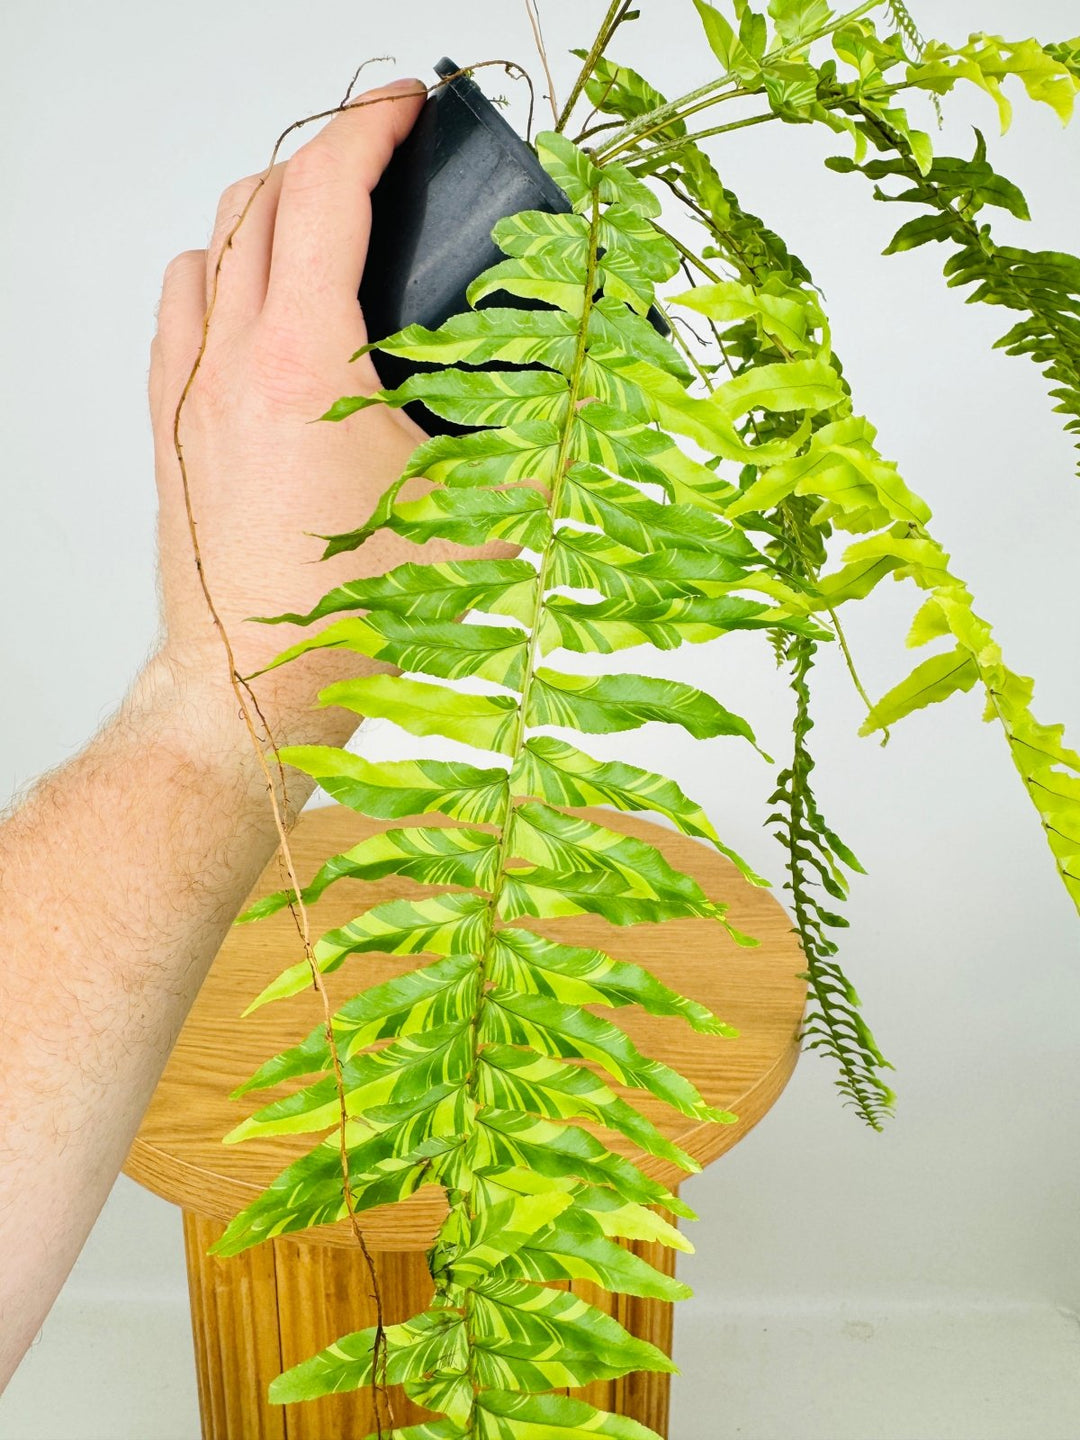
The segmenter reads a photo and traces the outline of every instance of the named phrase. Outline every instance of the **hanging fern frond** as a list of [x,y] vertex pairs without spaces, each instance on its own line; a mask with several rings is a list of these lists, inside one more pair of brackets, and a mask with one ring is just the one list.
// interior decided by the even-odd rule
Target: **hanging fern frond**
[[917,646],[945,636],[955,642],[952,653],[924,665],[874,708],[863,732],[889,726],[913,711],[982,682],[988,699],[984,718],[1001,723],[1014,761],[1039,816],[1064,886],[1080,910],[1080,757],[1064,744],[1062,726],[1043,726],[1030,711],[1034,683],[1009,671],[987,623],[975,613],[970,589],[949,570],[950,559],[928,532],[929,508],[902,483],[894,465],[884,461],[876,449],[874,429],[863,419],[849,419],[820,428],[799,463],[768,469],[728,511],[732,516],[777,503],[791,494],[818,499],[818,517],[839,529],[866,536],[844,552],[842,568],[820,580],[821,603],[832,608],[866,597],[886,576],[911,579],[930,596],[917,615],[908,643]]
[[823,819],[809,781],[815,765],[807,744],[812,725],[808,679],[816,648],[814,642],[797,636],[786,649],[796,705],[792,764],[778,776],[776,789],[767,802],[775,808],[769,818],[787,854],[787,888],[791,895],[797,928],[807,961],[806,977],[812,996],[801,1034],[805,1047],[827,1053],[838,1065],[837,1087],[850,1105],[870,1127],[881,1130],[897,1099],[880,1074],[893,1066],[882,1055],[861,1014],[859,996],[835,960],[837,945],[828,932],[848,925],[845,918],[816,896],[819,889],[834,903],[848,899],[847,869],[862,872],[862,865]]
[[926,43],[912,14],[903,0],[888,0],[889,11],[896,29],[906,40],[910,59],[921,59]]
[[[698,1165],[589,1068],[700,1121],[732,1123],[677,1072],[640,1053],[618,1025],[581,1007],[637,1005],[723,1037],[733,1029],[644,970],[605,953],[559,945],[531,931],[528,920],[587,912],[617,927],[684,916],[707,918],[742,943],[717,902],[652,846],[573,812],[595,802],[654,813],[715,846],[761,884],[676,782],[627,764],[601,761],[537,728],[612,734],[657,721],[754,745],[751,725],[701,688],[639,674],[574,674],[543,663],[548,653],[694,644],[749,628],[827,640],[805,592],[778,582],[768,558],[722,515],[723,499],[739,492],[676,448],[671,430],[743,460],[756,454],[739,419],[759,404],[788,416],[841,399],[832,371],[811,359],[764,367],[698,399],[680,355],[641,318],[679,257],[650,226],[657,202],[622,166],[600,167],[561,135],[539,136],[539,155],[575,205],[570,215],[519,215],[495,232],[508,257],[472,287],[477,302],[493,288],[549,305],[548,310],[475,309],[430,332],[414,325],[379,348],[435,367],[395,391],[337,402],[328,419],[419,395],[438,414],[487,429],[422,445],[402,478],[425,477],[427,493],[404,503],[397,481],[359,529],[328,539],[328,554],[353,548],[379,529],[473,543],[495,532],[524,546],[527,559],[411,565],[336,589],[295,623],[332,622],[275,662],[327,645],[390,662],[408,673],[337,682],[321,699],[502,756],[498,767],[418,760],[375,765],[329,747],[299,747],[281,754],[359,812],[383,819],[438,812],[451,824],[393,826],[326,862],[302,893],[310,905],[336,880],[396,874],[455,889],[426,900],[380,904],[317,941],[314,961],[328,971],[367,950],[434,956],[420,968],[355,996],[334,1015],[355,1211],[441,1185],[451,1206],[435,1248],[436,1299],[425,1314],[386,1330],[385,1379],[447,1417],[434,1434],[476,1434],[486,1409],[511,1436],[539,1424],[614,1436],[649,1433],[577,1403],[529,1394],[671,1363],[589,1304],[535,1282],[582,1277],[619,1292],[676,1299],[686,1289],[611,1242],[644,1229],[669,1245],[681,1241],[643,1206],[688,1213],[675,1196],[574,1121],[599,1123],[689,1172]],[[300,1085],[238,1125],[228,1139],[333,1131],[340,1102],[325,1030],[267,1061],[238,1094],[293,1080]],[[346,1213],[332,1132],[232,1222],[216,1249],[223,1254]],[[275,1381],[271,1397],[286,1403],[370,1382],[375,1338],[371,1330],[345,1339]],[[268,1004],[308,984],[307,965],[287,969],[253,1003]],[[780,461],[797,453],[798,435],[776,435],[760,452]],[[296,898],[285,890],[258,903],[243,918],[254,921]],[[489,360],[531,368],[476,371]],[[662,506],[641,487],[658,485],[669,498]],[[452,688],[464,676],[485,688]]]
[[942,637],[955,642],[954,648],[924,663],[880,701],[864,727],[866,733],[981,682],[986,695],[985,720],[1001,724],[1016,768],[1037,812],[1060,875],[1075,905],[1080,911],[1080,755],[1064,743],[1064,726],[1042,724],[1031,711],[1034,681],[1009,670],[989,624],[975,612],[970,589],[948,570],[949,558],[925,533],[896,530],[852,548],[845,557],[849,566],[861,567],[868,558],[893,570],[898,578],[909,578],[930,595],[915,617],[907,643],[917,646]]
[[[1000,305],[1024,316],[996,342],[1009,355],[1028,355],[1051,382],[1055,412],[1065,416],[1064,428],[1080,442],[1080,260],[1067,253],[1029,250],[995,243],[989,225],[975,219],[986,207],[997,207],[1024,221],[1030,218],[1024,194],[989,165],[984,137],[979,132],[972,160],[939,156],[926,174],[921,173],[899,138],[875,120],[866,120],[867,131],[880,151],[893,151],[892,158],[872,160],[861,164],[840,156],[825,162],[840,173],[858,171],[873,181],[876,200],[922,206],[929,212],[902,224],[883,253],[896,254],[933,242],[954,247],[943,269],[950,287],[972,287],[967,302]],[[881,181],[900,181],[904,187],[895,194],[884,190]]]

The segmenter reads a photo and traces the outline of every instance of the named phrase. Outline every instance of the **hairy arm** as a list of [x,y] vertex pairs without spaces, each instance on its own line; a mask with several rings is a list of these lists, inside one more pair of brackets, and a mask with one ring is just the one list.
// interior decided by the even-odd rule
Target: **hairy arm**
[[[113,1184],[175,1039],[227,928],[276,843],[262,776],[246,734],[223,693],[191,685],[164,655],[150,664],[114,721],[79,757],[43,782],[0,831],[0,885],[3,893],[0,1084],[0,1379],[6,1382],[45,1317]],[[298,806],[308,792],[290,783],[290,800]]]
[[[166,272],[151,358],[150,403],[154,422],[164,640],[113,720],[75,760],[44,779],[0,828],[0,1385],[6,1382],[42,1323],[112,1186],[177,1034],[222,938],[277,844],[264,776],[232,691],[224,652],[200,590],[171,432],[177,401],[198,352],[213,273],[226,236],[258,183],[253,176],[224,192],[210,249],[180,254]],[[378,387],[371,362],[347,359],[366,339],[356,295],[367,246],[371,188],[420,109],[420,82],[405,82],[338,116],[263,183],[223,263],[207,350],[183,414],[182,434],[204,571],[243,675],[256,671],[301,632],[244,623],[252,615],[308,609],[329,587],[416,556],[416,548],[390,538],[318,566],[319,543],[304,534],[355,526],[422,437],[405,417],[376,408],[340,426],[307,424],[340,395]],[[277,743],[344,743],[357,717],[312,707],[320,687],[358,668],[356,658],[318,652],[254,682],[261,710]],[[293,818],[310,792],[310,782],[290,772],[287,801]]]

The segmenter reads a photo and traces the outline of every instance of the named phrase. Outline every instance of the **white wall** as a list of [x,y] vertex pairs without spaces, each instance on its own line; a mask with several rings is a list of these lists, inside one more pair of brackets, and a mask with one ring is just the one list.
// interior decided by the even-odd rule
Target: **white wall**
[[[0,26],[0,86],[5,112],[0,268],[4,343],[0,356],[4,525],[0,591],[5,702],[0,720],[0,797],[73,753],[117,702],[155,639],[152,467],[144,387],[161,270],[174,252],[206,243],[220,189],[262,166],[275,134],[291,119],[336,101],[360,58],[391,51],[398,61],[371,74],[422,74],[445,51],[461,62],[499,56],[535,64],[522,7],[502,0],[397,5],[190,0],[184,7],[7,0]],[[724,1313],[802,1304],[1080,1306],[1080,1246],[1075,1218],[1080,1168],[1073,1061],[1080,1032],[1077,926],[999,733],[981,725],[975,695],[904,722],[886,751],[855,737],[861,710],[833,656],[822,663],[816,742],[820,800],[871,872],[854,890],[844,956],[881,1045],[897,1065],[898,1119],[879,1137],[839,1107],[826,1062],[809,1055],[771,1117],[714,1170],[686,1187],[702,1216],[687,1277],[699,1292],[680,1323],[692,1328]],[[807,130],[766,127],[737,134],[717,153],[724,178],[804,256],[825,292],[837,343],[859,403],[880,428],[882,447],[935,507],[937,532],[998,630],[1013,668],[1039,676],[1038,714],[1080,728],[1075,561],[1080,512],[1075,462],[1033,367],[989,349],[1008,319],[945,290],[936,249],[884,260],[878,253],[906,212],[872,204],[865,181],[824,173],[819,159],[844,147]],[[111,1293],[177,1305],[183,1288],[178,1225],[168,1208],[121,1183],[60,1305],[105,1306]],[[997,227],[1032,247],[1077,248],[1080,226],[1080,126],[1065,134],[1050,113],[1019,102],[1014,130],[992,150],[1000,169],[1023,184],[1036,221]],[[750,859],[778,874],[778,858],[759,827],[768,771],[721,741],[704,750],[665,735],[669,772],[686,778]],[[731,643],[659,662],[666,674],[701,674],[781,753],[788,709],[764,655]],[[645,18],[626,30],[621,53],[669,92],[709,74],[688,2],[642,0]],[[939,0],[914,7],[939,34],[959,41],[974,27],[1057,39],[1078,27],[1070,0]],[[893,586],[850,618],[851,636],[869,689],[878,694],[903,674],[912,593]],[[545,0],[546,35],[564,91],[573,64],[564,51],[587,40],[601,0]],[[938,148],[968,151],[971,123],[995,130],[990,101],[962,96]],[[41,1395],[65,1359],[47,1329],[32,1363]],[[707,1406],[717,1371],[696,1365],[687,1383]],[[27,1440],[32,1424],[0,1406],[0,1433]],[[620,754],[642,757],[658,735],[623,739]]]

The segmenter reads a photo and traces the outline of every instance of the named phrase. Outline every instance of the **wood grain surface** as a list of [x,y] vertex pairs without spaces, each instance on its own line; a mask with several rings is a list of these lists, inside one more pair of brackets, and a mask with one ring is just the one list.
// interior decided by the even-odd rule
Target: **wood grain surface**
[[[733,1125],[698,1124],[641,1092],[621,1091],[702,1164],[710,1163],[747,1133],[777,1100],[795,1065],[806,984],[797,977],[805,962],[785,912],[770,891],[754,888],[716,850],[636,817],[598,808],[589,818],[660,846],[671,863],[695,877],[711,898],[728,903],[731,922],[761,942],[757,948],[738,947],[714,921],[689,919],[619,928],[591,915],[527,924],[555,940],[594,946],[647,967],[668,985],[705,1004],[741,1031],[737,1039],[697,1035],[678,1019],[649,1016],[633,1007],[612,1012],[643,1052],[674,1066],[695,1083],[708,1101],[739,1116]],[[283,1136],[224,1146],[220,1140],[245,1114],[287,1091],[281,1088],[233,1102],[228,1094],[273,1054],[297,1042],[321,1021],[321,1004],[313,990],[265,1006],[243,1020],[240,1014],[273,976],[303,956],[290,914],[286,911],[230,932],[188,1017],[123,1168],[130,1177],[197,1216],[227,1222],[291,1162],[311,1147],[315,1137]],[[440,1190],[430,1186],[398,1204],[366,1212],[363,1227],[370,1248],[380,1251],[416,1251],[428,1248],[445,1212]],[[293,831],[292,848],[301,879],[305,882],[326,858],[387,827],[338,805],[305,811]],[[347,922],[366,907],[402,895],[419,898],[439,891],[395,876],[376,882],[339,881],[311,911],[314,935]],[[365,987],[423,963],[417,958],[360,955],[325,978],[336,1005]],[[306,1245],[355,1246],[347,1222],[305,1232]],[[666,1162],[645,1156],[641,1168],[672,1187],[684,1174]],[[267,867],[251,899],[281,887],[277,860]],[[606,1144],[629,1153],[630,1141],[605,1132]]]
[[[363,1440],[376,1426],[369,1388],[287,1406],[270,1406],[265,1398],[269,1384],[282,1370],[310,1357],[348,1332],[375,1324],[376,1315],[369,1272],[359,1249],[307,1244],[304,1239],[278,1238],[235,1257],[219,1259],[205,1252],[224,1231],[223,1223],[185,1212],[184,1222],[203,1440]],[[666,1436],[671,1376],[639,1371],[619,1379],[593,1383],[573,1393],[601,1409],[628,1416]],[[428,1307],[434,1289],[423,1252],[388,1251],[372,1254],[386,1324],[405,1321]],[[586,1282],[577,1281],[555,1287],[571,1290],[619,1320],[630,1331],[670,1355],[673,1325],[672,1304],[638,1297],[611,1295]],[[627,1247],[665,1273],[673,1274],[676,1252],[652,1242],[627,1242]],[[391,1395],[397,1425],[414,1424],[430,1416],[394,1386]]]

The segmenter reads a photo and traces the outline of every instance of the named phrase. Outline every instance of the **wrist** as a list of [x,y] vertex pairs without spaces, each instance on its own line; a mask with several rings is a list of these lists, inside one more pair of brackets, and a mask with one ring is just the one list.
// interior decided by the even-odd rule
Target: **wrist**
[[229,779],[241,779],[252,766],[259,768],[254,748],[222,658],[214,668],[193,654],[182,653],[167,645],[154,654],[137,677],[122,706],[117,722],[125,731],[135,732],[151,746],[168,750],[180,761]]
[[[130,694],[127,708],[150,714],[185,756],[232,769],[254,765],[263,779],[255,742],[263,752],[298,744],[344,745],[357,726],[359,717],[338,707],[320,707],[317,692],[333,680],[357,672],[356,656],[342,654],[303,657],[287,666],[234,688],[223,646],[189,648],[166,641],[140,674]],[[304,778],[289,771],[290,793],[300,791]],[[304,664],[305,660],[323,660],[317,667]]]

